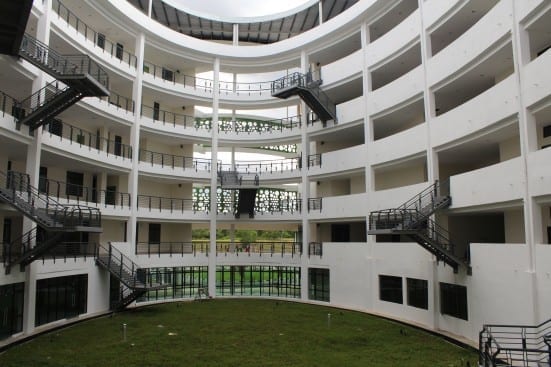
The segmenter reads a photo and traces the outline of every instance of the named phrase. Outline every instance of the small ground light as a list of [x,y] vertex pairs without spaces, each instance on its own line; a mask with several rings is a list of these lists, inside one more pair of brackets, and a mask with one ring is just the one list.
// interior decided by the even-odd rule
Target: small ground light
[[122,325],[123,341],[126,341],[127,340],[127,336],[125,335],[127,335],[126,330],[127,332],[127,324],[123,323]]
[[327,327],[330,328],[331,326],[331,313],[328,313],[327,316]]

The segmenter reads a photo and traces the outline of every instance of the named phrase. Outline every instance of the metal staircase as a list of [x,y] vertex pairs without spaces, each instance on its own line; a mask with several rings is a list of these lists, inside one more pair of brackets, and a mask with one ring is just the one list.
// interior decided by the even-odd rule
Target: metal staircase
[[370,213],[368,235],[389,234],[406,235],[438,258],[436,259],[450,265],[457,273],[459,266],[465,266],[470,275],[471,269],[467,259],[462,258],[456,254],[455,248],[446,229],[440,226],[429,217],[437,211],[451,206],[451,198],[449,194],[449,180],[442,182],[438,181],[403,204],[396,208],[374,211]]
[[296,72],[289,75],[273,81],[271,87],[271,95],[278,98],[286,99],[294,95],[299,95],[301,98],[320,119],[325,123],[331,120],[337,123],[336,104],[320,89],[321,80],[313,80],[311,71],[305,74]]
[[[25,112],[19,116],[19,123],[28,124],[31,131],[45,124],[58,114],[74,104],[84,97],[91,96],[109,96],[109,78],[107,72],[101,68],[99,64],[86,55],[62,55],[29,35],[24,34],[19,49],[19,56],[57,79],[21,102],[18,107]],[[59,87],[57,81],[61,81],[65,86]]]
[[551,366],[551,319],[535,326],[517,325],[484,325],[482,330],[479,334],[479,366],[484,367],[514,367],[518,366],[527,367],[547,367]]
[[5,173],[0,171],[0,200],[11,206],[29,218],[49,234],[39,239],[39,229],[35,228],[26,233],[20,238],[5,245],[5,265],[6,273],[9,273],[12,267],[18,264],[23,267],[36,259],[58,243],[60,236],[67,232],[101,232],[101,213],[99,209],[80,205],[63,205],[42,193],[30,184],[30,178],[27,174],[11,171]]
[[225,171],[219,170],[218,175],[221,188],[224,189],[237,190],[237,202],[234,213],[235,218],[240,218],[241,214],[248,214],[249,218],[254,218],[254,211],[256,196],[259,185],[259,175],[243,174],[236,171]]
[[166,288],[167,285],[156,283],[148,283],[145,275],[145,271],[137,266],[133,261],[119,251],[110,242],[108,246],[98,245],[96,253],[96,264],[107,270],[113,276],[118,279],[123,286],[119,300],[111,304],[111,308],[115,310],[121,310],[149,291],[159,289]]

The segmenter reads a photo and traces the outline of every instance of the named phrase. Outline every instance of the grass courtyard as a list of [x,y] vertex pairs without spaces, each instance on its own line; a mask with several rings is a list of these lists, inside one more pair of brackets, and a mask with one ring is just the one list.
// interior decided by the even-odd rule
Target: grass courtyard
[[[29,342],[12,348],[0,355],[0,366],[102,366],[217,366],[255,366],[334,366],[338,367],[371,366],[441,366],[446,367],[476,365],[476,352],[460,348],[442,339],[419,330],[365,314],[327,307],[272,300],[244,299],[226,299],[197,302],[173,303],[141,308],[81,323],[71,327],[40,336]],[[127,340],[123,341],[122,324],[127,324]],[[328,313],[332,314],[328,324]]]

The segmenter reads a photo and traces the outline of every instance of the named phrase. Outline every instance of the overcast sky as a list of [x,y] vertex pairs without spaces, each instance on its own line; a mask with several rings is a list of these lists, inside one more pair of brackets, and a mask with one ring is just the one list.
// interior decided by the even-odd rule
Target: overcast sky
[[212,14],[217,16],[234,17],[244,17],[261,16],[278,13],[295,8],[306,2],[308,0],[171,0],[174,2],[179,2],[185,7],[199,12]]

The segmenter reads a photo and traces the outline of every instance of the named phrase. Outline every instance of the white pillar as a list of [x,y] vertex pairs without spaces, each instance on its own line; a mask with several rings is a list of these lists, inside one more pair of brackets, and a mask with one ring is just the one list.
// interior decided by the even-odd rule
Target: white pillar
[[[37,264],[33,263],[26,266],[25,271],[24,305],[23,322],[23,331],[26,335],[34,330],[35,326],[36,292],[36,286]],[[39,173],[41,158],[42,126],[33,131],[34,138],[27,147],[26,166],[26,172],[30,177],[30,182],[34,187],[38,187],[39,179]],[[50,32],[51,4],[51,0],[45,0],[43,4],[45,8],[43,14],[39,17],[37,25],[37,39],[41,42],[47,45],[49,44]],[[47,81],[45,72],[39,71],[37,78],[33,80],[32,87],[32,93],[36,93],[46,85]],[[23,233],[31,230],[36,227],[36,223],[24,216],[23,221]],[[12,271],[19,271],[18,267],[14,267]],[[35,245],[34,240],[31,246]]]
[[[309,263],[308,254],[308,250],[310,238],[310,228],[308,218],[308,200],[310,196],[310,186],[308,178],[308,158],[310,147],[307,132],[307,117],[308,111],[305,103],[301,102],[300,106],[301,120],[301,142],[302,152],[301,161],[302,211],[301,215],[302,219],[302,246],[301,267],[301,299],[306,300],[308,299],[308,267]],[[301,51],[301,72],[306,73],[309,67],[308,56],[305,51]]]
[[239,42],[239,25],[240,24],[236,23],[234,24],[233,25],[233,46],[238,46]]
[[[138,175],[140,139],[140,127],[141,123],[140,116],[142,96],[142,87],[143,73],[140,67],[138,67],[135,80],[133,84],[132,97],[135,104],[134,119],[134,123],[131,128],[130,139],[130,144],[133,148],[132,161],[132,169],[129,175],[128,184],[128,192],[131,196],[131,213],[127,227],[127,239],[131,246],[135,246],[137,235],[136,231],[137,215],[137,202],[139,174]],[[143,65],[145,44],[145,35],[141,33],[136,36],[135,50],[137,59],[137,65]]]
[[211,169],[210,192],[210,244],[208,260],[208,288],[210,296],[215,296],[216,286],[216,250],[217,210],[217,184],[218,138],[219,92],[219,84],[220,62],[220,58],[215,58],[213,68],[213,82],[214,86],[213,91],[212,112],[211,147]]
[[323,4],[321,0],[318,2],[319,14],[319,25],[323,24]]
[[[529,267],[528,272],[531,276],[532,298],[531,303],[533,315],[532,323],[536,324],[540,323],[541,318],[539,306],[539,299],[537,275],[536,262],[536,250],[537,242],[534,240],[542,236],[535,233],[536,230],[542,231],[541,224],[541,210],[535,202],[528,183],[531,176],[528,161],[528,156],[532,148],[535,148],[535,142],[536,134],[531,134],[533,123],[532,116],[526,107],[523,81],[521,77],[521,72],[530,59],[530,54],[527,31],[520,25],[516,8],[518,5],[516,1],[508,0],[511,6],[512,20],[512,33],[513,55],[515,74],[515,78],[517,85],[517,92],[519,96],[519,114],[518,112],[520,146],[524,179],[523,207],[524,215],[525,241],[528,247],[529,255]],[[534,224],[536,219],[539,224]]]

